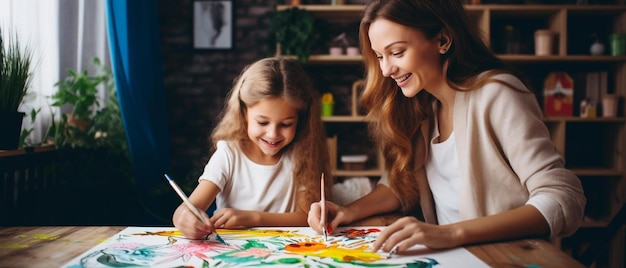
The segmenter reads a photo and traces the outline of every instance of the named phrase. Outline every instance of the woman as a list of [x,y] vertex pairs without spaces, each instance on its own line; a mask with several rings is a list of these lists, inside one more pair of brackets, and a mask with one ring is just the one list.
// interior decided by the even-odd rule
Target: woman
[[[404,251],[417,243],[432,248],[449,248],[469,244],[534,236],[563,237],[575,232],[583,218],[585,199],[580,181],[572,172],[564,168],[564,160],[557,151],[542,120],[542,114],[534,95],[520,79],[520,75],[497,58],[484,43],[475,24],[471,23],[459,0],[398,0],[384,1],[376,0],[367,5],[360,26],[360,40],[366,69],[366,85],[361,101],[371,120],[371,131],[383,150],[387,171],[375,189],[368,195],[344,207],[327,201],[326,208],[330,220],[329,229],[373,216],[400,210],[405,213],[420,211],[424,221],[412,216],[403,217],[384,229],[372,248],[377,249]],[[307,221],[314,230],[321,232],[319,203],[313,203]]]

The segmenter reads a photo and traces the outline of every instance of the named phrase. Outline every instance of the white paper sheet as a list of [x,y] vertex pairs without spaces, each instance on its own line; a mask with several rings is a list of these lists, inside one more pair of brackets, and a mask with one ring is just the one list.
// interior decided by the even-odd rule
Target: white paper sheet
[[370,248],[377,235],[385,227],[344,227],[336,229],[326,242],[309,227],[293,228],[280,227],[239,230],[217,229],[218,236],[213,235],[205,240],[187,240],[174,227],[129,227],[67,263],[63,267],[185,267],[370,267],[489,267],[464,248],[434,251],[421,246],[414,246],[411,251],[388,258],[388,254],[384,252],[371,252]]

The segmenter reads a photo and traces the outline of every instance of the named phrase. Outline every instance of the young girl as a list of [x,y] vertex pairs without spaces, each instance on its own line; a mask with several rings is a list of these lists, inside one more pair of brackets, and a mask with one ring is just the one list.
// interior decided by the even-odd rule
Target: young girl
[[[585,199],[580,181],[573,172],[564,168],[564,161],[552,142],[536,99],[517,73],[498,59],[484,43],[476,26],[469,20],[460,0],[373,0],[366,6],[359,30],[366,71],[366,85],[360,102],[368,109],[372,133],[381,144],[388,170],[377,187],[368,195],[344,207],[328,202],[327,206],[330,216],[330,228],[376,215],[400,210],[407,213],[415,209],[422,211],[414,217],[404,217],[389,226],[381,233],[372,250],[395,248],[400,252],[416,244],[423,244],[432,248],[447,248],[470,244],[534,236],[547,237],[564,237],[576,231],[583,218]],[[309,225],[319,232],[320,205],[315,202],[309,213]]]
[[330,174],[324,128],[320,116],[320,101],[312,86],[306,73],[297,62],[280,58],[264,58],[246,67],[237,79],[230,93],[221,119],[211,135],[215,150],[199,179],[199,184],[188,199],[200,210],[205,211],[215,199],[217,208],[210,220],[204,212],[200,220],[182,203],[173,214],[173,224],[188,238],[197,239],[214,232],[216,228],[241,228],[257,226],[306,226],[307,213],[311,203],[320,200],[320,176],[325,173],[327,188],[333,183]]

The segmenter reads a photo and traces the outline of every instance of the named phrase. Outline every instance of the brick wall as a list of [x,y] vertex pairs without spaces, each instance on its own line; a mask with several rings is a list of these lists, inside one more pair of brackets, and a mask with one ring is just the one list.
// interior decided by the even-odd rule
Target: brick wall
[[[194,50],[192,44],[192,16],[193,0],[166,0],[159,2],[159,19],[161,26],[162,47],[164,66],[164,80],[168,106],[171,155],[171,175],[186,181],[188,187],[193,187],[208,158],[209,136],[219,114],[226,94],[230,89],[234,79],[245,65],[268,55],[267,29],[270,12],[274,11],[276,1],[246,0],[234,0],[234,16],[235,26],[234,49],[227,51]],[[353,82],[362,77],[363,72],[361,67],[352,65],[304,65],[312,78],[316,89],[321,92],[332,91],[336,99],[336,113],[348,114],[350,107],[350,89]],[[325,27],[321,30],[328,39],[335,35],[337,27]],[[315,53],[324,53],[326,41],[321,43],[320,47],[315,48]]]
[[266,42],[268,19],[268,12],[274,11],[274,1],[248,0],[234,0],[234,18],[235,24],[234,49],[225,51],[195,50],[192,43],[193,37],[192,17],[193,1],[187,0],[159,1],[159,19],[161,31],[164,75],[164,82],[168,106],[171,155],[171,173],[181,179],[195,177],[201,172],[207,158],[209,144],[208,138],[222,107],[223,101],[235,78],[244,66],[266,55],[268,50]]

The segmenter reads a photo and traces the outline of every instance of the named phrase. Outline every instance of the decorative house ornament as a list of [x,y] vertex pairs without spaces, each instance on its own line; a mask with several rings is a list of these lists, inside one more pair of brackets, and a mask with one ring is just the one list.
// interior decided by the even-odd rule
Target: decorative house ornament
[[544,112],[546,116],[573,116],[573,90],[574,86],[573,79],[565,72],[553,72],[548,74],[548,75],[544,82]]

